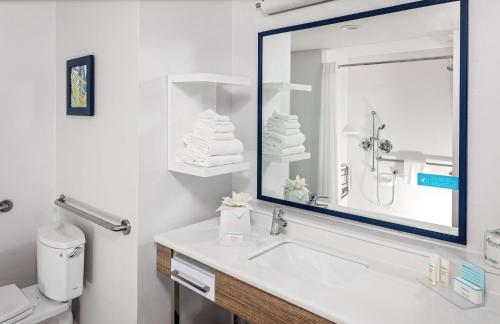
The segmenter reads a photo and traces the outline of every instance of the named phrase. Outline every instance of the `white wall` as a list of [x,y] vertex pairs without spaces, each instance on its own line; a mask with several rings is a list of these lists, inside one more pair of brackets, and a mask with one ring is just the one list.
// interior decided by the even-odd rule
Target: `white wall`
[[292,83],[304,84],[312,86],[312,92],[295,91],[291,92],[291,114],[298,115],[301,126],[301,131],[306,137],[306,152],[311,152],[311,159],[295,162],[290,165],[290,178],[295,178],[295,174],[305,178],[311,192],[315,194],[319,194],[318,185],[319,155],[319,134],[321,99],[322,50],[308,50],[306,51],[298,51],[292,52],[291,59],[291,79]]
[[[56,8],[57,62],[57,105],[56,109],[57,139],[57,176],[56,187],[57,191],[118,218],[126,218],[131,222],[132,232],[127,236],[112,232],[77,217],[61,211],[62,219],[78,224],[84,231],[87,239],[85,273],[86,284],[83,295],[80,299],[80,324],[136,324],[137,313],[138,167],[138,109],[139,99],[138,76],[138,1],[59,1]],[[95,54],[95,117],[66,116],[65,85],[66,60],[89,54]]]
[[[500,137],[500,112],[497,108],[498,88],[500,81],[500,74],[490,72],[500,69],[500,63],[497,58],[500,48],[500,40],[491,36],[500,32],[500,22],[495,15],[500,9],[500,2],[493,0],[470,1],[470,58],[469,101],[468,218],[468,250],[481,251],[483,246],[483,233],[487,229],[500,227],[497,198],[500,174],[495,172],[500,156],[500,149],[490,141]],[[256,190],[257,102],[257,33],[264,30],[326,18],[410,1],[381,0],[376,2],[359,0],[347,1],[335,1],[274,16],[264,16],[253,7],[253,2],[233,0],[233,73],[250,75],[254,81],[251,100],[241,104],[243,108],[232,115],[237,124],[245,126],[239,135],[247,143],[254,143],[251,147],[247,144],[246,158],[253,161],[251,179],[240,176],[233,176],[233,190],[245,190],[255,194]],[[391,235],[392,231],[372,229],[368,231],[382,237],[400,240],[400,236]],[[333,218],[328,218],[309,216],[322,223],[334,226],[340,226]],[[358,230],[358,225],[344,225],[353,230]],[[300,215],[292,212],[288,214]],[[410,234],[403,237],[412,237]]]
[[0,6],[0,99],[0,145],[1,149],[0,170],[0,200],[9,198],[14,201],[14,208],[11,212],[0,215],[0,286],[12,283],[24,287],[36,283],[36,236],[38,227],[51,221],[53,217],[55,190],[55,117],[54,109],[55,101],[55,19],[54,10],[55,4],[51,1],[1,1]]
[[500,173],[495,172],[500,156],[500,147],[491,143],[491,139],[500,138],[500,112],[497,107],[498,101],[498,90],[500,83],[500,74],[490,72],[500,70],[500,63],[498,59],[498,53],[500,53],[500,39],[487,36],[500,33],[500,22],[496,13],[500,12],[500,2],[493,0],[470,1],[469,54],[469,87],[468,134],[468,233],[469,249],[481,251],[483,247],[484,232],[488,229],[500,228],[500,218],[498,214],[498,183],[500,183]]
[[[141,94],[139,139],[140,144],[139,221],[139,284],[138,289],[139,311],[138,323],[151,324],[170,323],[170,291],[171,281],[156,271],[155,247],[153,243],[154,235],[216,216],[216,210],[223,196],[230,194],[231,188],[231,176],[227,175],[208,178],[200,178],[167,171],[167,140],[166,89],[163,83],[163,78],[170,74],[178,74],[200,72],[231,74],[231,2],[223,0],[205,1],[140,1],[140,90]],[[228,314],[220,310],[215,304],[208,302],[198,295],[182,289],[180,305],[182,323],[223,323],[229,319]],[[227,90],[221,89],[218,93],[218,112],[229,114],[240,108],[228,109],[232,104]],[[239,136],[239,128],[237,124],[236,136]]]
[[[270,36],[263,41],[263,72],[262,79],[264,83],[269,82],[280,82],[291,83],[291,33],[283,33]],[[263,188],[266,195],[282,198],[284,194],[283,187],[289,177],[289,165],[285,163],[275,163],[263,162],[262,166],[263,174]],[[264,126],[275,111],[282,114],[290,114],[290,102],[291,96],[290,91],[263,91],[262,101],[263,111],[262,122]]]

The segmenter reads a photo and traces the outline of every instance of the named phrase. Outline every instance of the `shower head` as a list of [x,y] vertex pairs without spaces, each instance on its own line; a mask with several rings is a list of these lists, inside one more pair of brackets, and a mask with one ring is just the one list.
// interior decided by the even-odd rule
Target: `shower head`
[[386,126],[385,124],[381,124],[378,128],[377,133],[377,140],[379,137],[380,131],[384,129]]

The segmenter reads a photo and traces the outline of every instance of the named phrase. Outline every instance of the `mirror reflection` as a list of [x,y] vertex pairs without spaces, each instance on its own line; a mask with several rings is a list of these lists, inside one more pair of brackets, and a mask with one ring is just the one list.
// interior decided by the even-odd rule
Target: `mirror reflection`
[[459,119],[460,115],[460,2],[447,3],[324,26],[271,35],[263,37],[262,68],[262,195],[288,201],[440,232],[458,236]]

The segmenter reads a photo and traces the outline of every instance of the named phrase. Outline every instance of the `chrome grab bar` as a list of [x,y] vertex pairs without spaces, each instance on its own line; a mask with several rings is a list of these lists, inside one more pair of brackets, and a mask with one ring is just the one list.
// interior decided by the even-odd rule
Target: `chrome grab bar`
[[210,291],[210,287],[208,286],[201,286],[188,279],[183,276],[181,276],[179,271],[177,270],[173,270],[171,273],[172,276],[180,280],[198,290],[203,293],[206,293]]
[[[387,162],[400,163],[404,163],[404,160],[402,159],[396,159],[379,157],[378,158],[379,161]],[[453,165],[449,163],[428,162],[427,162],[425,164],[434,166],[453,167]]]
[[55,205],[56,205],[81,217],[114,232],[122,231],[124,235],[130,234],[131,229],[130,222],[126,219],[122,220],[120,225],[114,224],[100,218],[68,204],[64,195],[60,195],[60,197],[54,201]]

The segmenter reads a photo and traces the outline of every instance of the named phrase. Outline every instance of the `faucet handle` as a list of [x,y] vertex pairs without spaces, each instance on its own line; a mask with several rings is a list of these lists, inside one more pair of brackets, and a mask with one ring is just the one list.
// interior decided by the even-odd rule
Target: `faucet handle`
[[287,221],[283,218],[284,214],[284,210],[280,208],[279,209],[277,217],[277,220],[282,228],[287,226]]
[[279,235],[281,229],[287,226],[287,223],[285,219],[283,219],[284,212],[280,207],[276,206],[273,211],[273,215],[272,220],[270,234],[273,235]]

